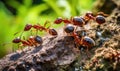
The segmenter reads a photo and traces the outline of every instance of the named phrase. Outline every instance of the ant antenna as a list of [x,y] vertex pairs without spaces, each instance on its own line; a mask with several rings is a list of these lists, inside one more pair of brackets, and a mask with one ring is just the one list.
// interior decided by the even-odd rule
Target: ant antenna
[[20,32],[16,32],[15,34],[14,32],[14,36],[18,34]]
[[25,40],[25,36],[23,36],[24,41]]
[[[17,33],[14,33],[14,36],[18,34],[19,33],[21,32],[15,32]],[[20,40],[22,35],[24,31],[22,31],[22,33],[21,33],[19,39],[20,37]]]
[[20,35],[20,40],[21,38],[21,37],[24,31],[22,31],[22,33]]
[[32,34],[33,30],[29,31],[32,33],[29,34],[33,36],[33,32]]
[[37,29],[36,32],[36,37],[39,31]]

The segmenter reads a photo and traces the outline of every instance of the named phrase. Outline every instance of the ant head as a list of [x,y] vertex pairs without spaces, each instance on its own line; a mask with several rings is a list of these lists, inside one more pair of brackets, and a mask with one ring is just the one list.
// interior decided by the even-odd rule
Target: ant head
[[95,41],[91,38],[87,36],[83,37],[83,40],[82,41],[85,46],[87,46],[91,47],[95,46]]
[[88,12],[84,15],[88,17],[93,16],[93,13],[89,11],[90,12]]
[[49,34],[54,36],[59,34],[57,32],[55,29],[54,29],[49,29]]
[[58,17],[54,22],[55,24],[59,24],[63,21],[62,17]]
[[43,41],[41,37],[37,35],[37,37],[36,35],[34,39],[37,43],[42,44],[43,42]]
[[32,25],[30,24],[26,24],[25,29],[24,27],[24,31],[27,31],[31,29],[32,27]]
[[64,30],[66,33],[70,33],[74,32],[74,27],[72,25],[68,24],[64,29]]
[[74,24],[74,25],[78,25],[78,26],[82,27],[85,23],[84,19],[81,17],[73,17],[73,20],[72,20]]
[[97,20],[95,21],[99,24],[102,24],[106,22],[105,19],[105,17],[101,15],[97,15],[95,20]]
[[21,41],[20,37],[18,37],[12,40],[14,41],[11,42],[16,43],[20,43]]
[[88,12],[86,13],[84,18],[86,19],[84,20],[89,19],[87,20],[93,19],[94,21],[94,17],[95,17],[92,12]]

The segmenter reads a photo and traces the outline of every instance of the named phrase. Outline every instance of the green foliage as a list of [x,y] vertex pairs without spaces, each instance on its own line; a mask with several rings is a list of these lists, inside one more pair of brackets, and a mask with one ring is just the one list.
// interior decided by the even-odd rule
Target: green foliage
[[[52,26],[52,27],[56,28],[60,27],[57,25],[53,25],[53,23],[54,19],[58,17],[59,16],[64,17],[68,17],[72,16],[79,15],[83,12],[82,11],[90,10],[92,6],[92,4],[94,0],[19,0],[21,1],[15,0],[8,0],[3,2],[1,0],[0,3],[0,25],[1,23],[0,28],[0,44],[1,42],[0,51],[0,57],[4,56],[7,53],[11,52],[13,47],[14,47],[12,42],[11,41],[16,37],[20,35],[20,33],[14,36],[14,33],[18,32],[22,32],[23,28],[24,28],[25,24],[29,23],[34,24],[38,23],[43,24],[47,20],[51,22]],[[12,11],[10,8],[13,8],[15,11]],[[30,35],[29,33],[27,34],[23,34],[26,35]],[[17,13],[15,14],[13,14],[13,12]],[[9,10],[8,7],[10,7]]]

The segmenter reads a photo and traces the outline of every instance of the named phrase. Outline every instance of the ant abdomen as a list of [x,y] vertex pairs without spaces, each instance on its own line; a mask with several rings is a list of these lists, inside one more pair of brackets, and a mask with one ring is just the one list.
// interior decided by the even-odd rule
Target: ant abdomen
[[20,37],[18,37],[12,40],[14,41],[11,42],[16,43],[20,43],[21,41]]
[[59,17],[54,21],[55,24],[59,24],[64,20],[60,17]]
[[37,36],[34,37],[34,39],[38,44],[42,44],[43,42],[42,37],[41,37],[37,35]]
[[105,19],[105,17],[101,15],[97,15],[95,20],[97,20],[95,21],[99,24],[102,24],[106,22]]
[[78,26],[82,27],[85,23],[84,19],[81,17],[74,17],[73,20],[73,24]]
[[57,31],[54,29],[49,29],[48,31],[50,35],[54,35],[52,36],[58,35]]
[[25,29],[24,27],[24,31],[29,31],[32,27],[32,25],[30,24],[26,24]]
[[95,46],[95,41],[91,38],[87,36],[85,36],[84,38],[83,36],[82,43],[83,45],[91,48],[91,47]]

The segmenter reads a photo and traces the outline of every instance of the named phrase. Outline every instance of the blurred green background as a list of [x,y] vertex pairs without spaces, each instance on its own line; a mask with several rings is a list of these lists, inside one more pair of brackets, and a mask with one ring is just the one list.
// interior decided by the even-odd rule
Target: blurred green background
[[[25,24],[29,23],[34,24],[38,23],[43,24],[46,20],[51,21],[52,27],[55,28],[59,28],[59,25],[53,25],[53,21],[58,17],[63,17],[68,18],[72,16],[81,15],[83,13],[91,10],[94,2],[96,0],[0,0],[0,58],[7,54],[12,52],[13,48],[15,48],[15,47],[11,41],[16,37],[20,35],[21,34],[13,35],[17,32],[22,32],[25,25]],[[41,35],[43,35],[42,33]]]

